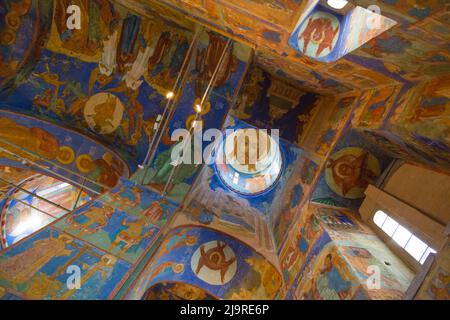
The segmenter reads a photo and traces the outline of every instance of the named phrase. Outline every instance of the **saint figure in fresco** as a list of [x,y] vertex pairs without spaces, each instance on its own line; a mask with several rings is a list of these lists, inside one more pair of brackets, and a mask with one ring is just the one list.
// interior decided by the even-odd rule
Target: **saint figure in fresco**
[[320,271],[316,279],[313,279],[312,289],[312,299],[323,300],[341,300],[345,299],[350,296],[351,290],[351,282],[344,279],[339,272],[339,271],[333,264],[333,256],[331,253],[326,256],[323,267]]

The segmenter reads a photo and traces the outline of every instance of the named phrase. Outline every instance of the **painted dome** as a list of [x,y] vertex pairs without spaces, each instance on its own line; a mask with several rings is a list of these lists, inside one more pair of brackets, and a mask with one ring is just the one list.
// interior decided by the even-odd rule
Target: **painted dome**
[[281,172],[282,166],[282,158],[280,149],[278,144],[273,137],[269,136],[264,130],[259,130],[251,128],[246,128],[237,130],[227,136],[218,149],[216,160],[216,168],[219,176],[224,184],[230,189],[235,192],[249,195],[261,193],[272,187],[277,180]]

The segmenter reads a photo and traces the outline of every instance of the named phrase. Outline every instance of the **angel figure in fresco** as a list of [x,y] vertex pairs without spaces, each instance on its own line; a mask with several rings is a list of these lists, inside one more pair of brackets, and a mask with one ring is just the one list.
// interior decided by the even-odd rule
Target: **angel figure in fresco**
[[303,31],[299,38],[303,38],[303,52],[307,52],[307,48],[310,42],[312,42],[318,45],[315,55],[320,56],[323,50],[328,48],[331,52],[333,48],[333,40],[335,37],[339,30],[339,24],[333,29],[331,20],[322,17],[314,19],[312,17],[308,20],[306,28]]
[[136,145],[140,139],[142,135],[143,124],[143,120],[144,108],[137,98],[138,93],[140,91],[136,90],[131,93],[131,97],[129,99],[126,110],[128,117],[129,122],[128,123],[128,135],[131,135],[128,140],[128,144],[132,145]]
[[118,34],[119,30],[115,30],[112,34],[107,37],[107,39],[103,40],[103,46],[102,55],[97,67],[92,70],[89,81],[89,93],[91,93],[93,89],[95,84],[98,83],[100,89],[109,84],[113,79],[113,73],[117,67],[116,56],[117,52]]

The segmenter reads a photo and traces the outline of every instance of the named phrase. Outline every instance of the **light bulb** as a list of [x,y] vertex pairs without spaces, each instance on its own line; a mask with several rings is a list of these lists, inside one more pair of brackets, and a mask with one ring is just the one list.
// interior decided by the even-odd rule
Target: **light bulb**
[[174,94],[172,91],[170,91],[166,94],[166,98],[169,99],[173,98]]

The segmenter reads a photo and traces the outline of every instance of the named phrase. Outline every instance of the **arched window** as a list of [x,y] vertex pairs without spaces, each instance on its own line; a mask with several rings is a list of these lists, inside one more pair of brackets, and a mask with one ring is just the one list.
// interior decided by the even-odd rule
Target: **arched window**
[[400,224],[395,220],[384,212],[379,210],[373,215],[373,221],[385,234],[391,238],[412,257],[421,264],[423,264],[430,253],[436,253],[436,251],[415,235],[406,228]]
[[1,247],[5,248],[28,236],[75,209],[91,199],[89,195],[78,187],[68,183],[43,174],[35,174],[20,183],[17,187],[10,187],[2,200],[0,197],[1,241]]

